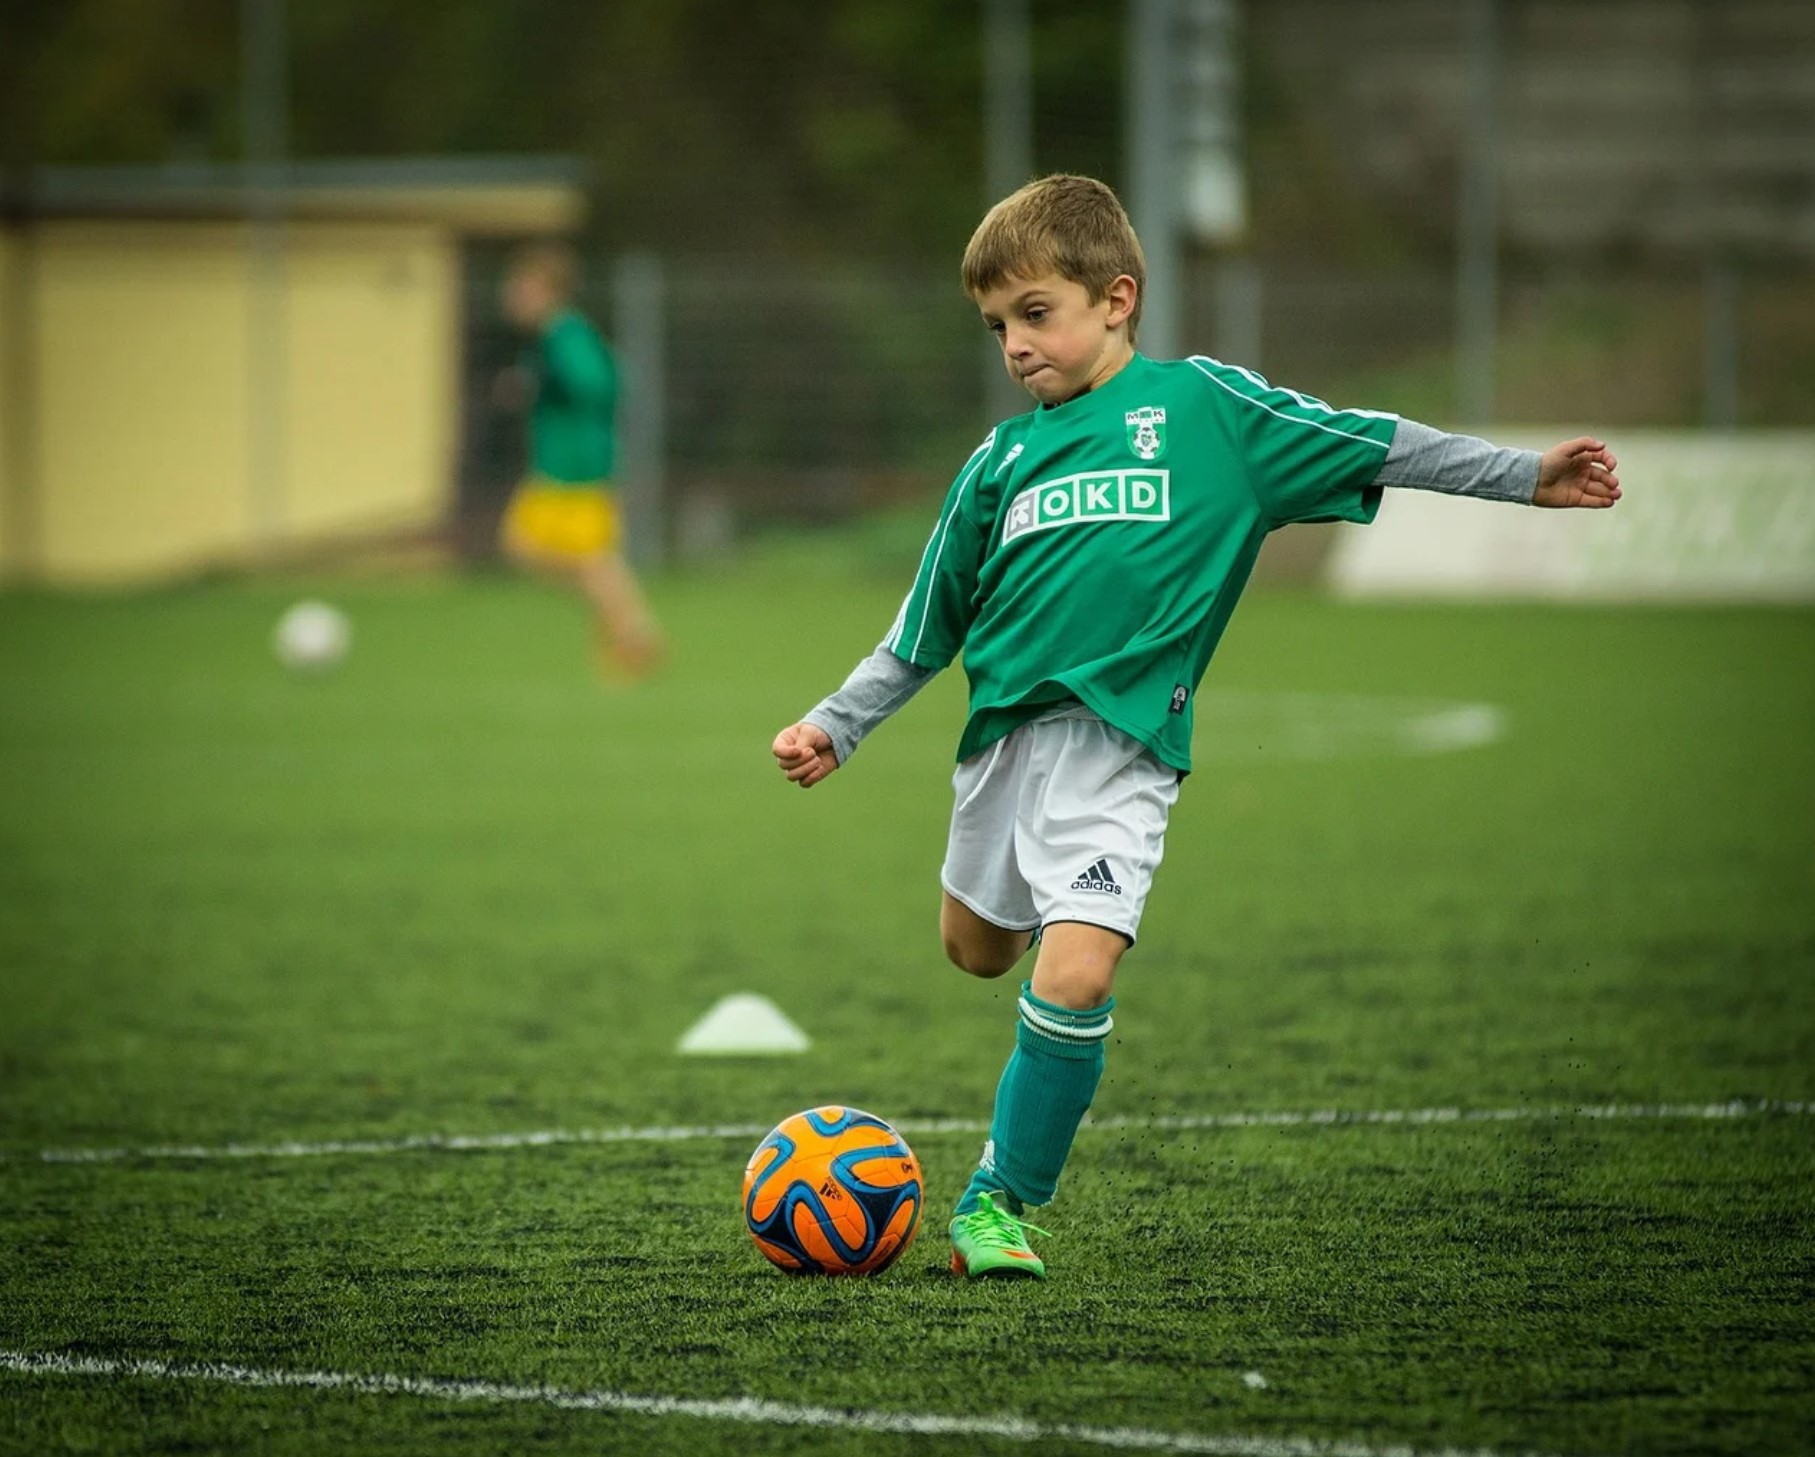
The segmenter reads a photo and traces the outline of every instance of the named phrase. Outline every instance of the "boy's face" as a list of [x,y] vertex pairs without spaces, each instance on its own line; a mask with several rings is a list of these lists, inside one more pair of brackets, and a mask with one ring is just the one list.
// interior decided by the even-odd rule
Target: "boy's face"
[[1001,344],[1007,372],[1044,406],[1062,403],[1092,389],[1116,372],[1133,355],[1126,326],[1136,300],[1134,279],[1122,274],[1109,285],[1102,298],[1093,303],[1085,286],[1055,273],[1033,278],[1010,277],[975,298],[984,321]]
[[532,268],[518,268],[508,275],[503,288],[503,307],[506,317],[519,328],[530,331],[541,329],[555,310],[558,300],[549,280],[542,271]]

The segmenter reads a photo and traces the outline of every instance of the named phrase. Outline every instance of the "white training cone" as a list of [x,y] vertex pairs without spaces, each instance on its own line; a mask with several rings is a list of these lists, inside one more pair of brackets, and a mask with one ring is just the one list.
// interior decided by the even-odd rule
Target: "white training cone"
[[809,1047],[809,1038],[769,998],[753,993],[738,993],[721,998],[681,1039],[676,1050],[682,1054],[715,1055],[800,1053]]

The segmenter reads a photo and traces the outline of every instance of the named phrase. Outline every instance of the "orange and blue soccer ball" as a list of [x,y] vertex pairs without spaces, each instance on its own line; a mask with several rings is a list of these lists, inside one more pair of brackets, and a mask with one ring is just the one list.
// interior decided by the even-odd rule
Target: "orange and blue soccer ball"
[[855,1109],[833,1105],[806,1110],[783,1121],[758,1146],[745,1169],[743,1203],[746,1226],[761,1253],[784,1272],[849,1275],[878,1273],[894,1262],[914,1240],[924,1200],[919,1161],[900,1134],[881,1118]]

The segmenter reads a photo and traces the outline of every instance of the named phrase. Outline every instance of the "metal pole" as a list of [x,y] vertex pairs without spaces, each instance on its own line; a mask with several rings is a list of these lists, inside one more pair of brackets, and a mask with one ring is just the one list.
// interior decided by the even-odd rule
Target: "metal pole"
[[247,388],[246,419],[249,524],[255,552],[269,552],[281,538],[287,514],[288,311],[286,305],[286,193],[288,181],[288,48],[286,0],[241,0],[242,113],[245,203],[248,249]]
[[1130,0],[1125,124],[1127,189],[1131,219],[1141,239],[1146,260],[1147,286],[1138,342],[1144,354],[1165,359],[1178,354],[1182,261],[1174,85],[1174,0]]
[[993,204],[1029,180],[1033,169],[1032,78],[1032,46],[1028,0],[985,0],[985,104],[986,180],[989,202]]
[[[1033,126],[1032,44],[1029,0],[984,0],[985,160],[986,208],[1029,181],[1034,171]],[[998,345],[986,338],[984,349],[986,417],[991,421],[1026,410],[1030,403],[1025,393],[1006,374]]]
[[1714,15],[1700,6],[1692,13],[1695,143],[1686,153],[1690,184],[1699,206],[1703,264],[1702,288],[1704,321],[1703,398],[1704,423],[1709,430],[1732,431],[1738,423],[1740,351],[1740,281],[1722,200],[1718,143],[1724,132],[1720,94],[1715,84],[1712,58],[1718,54]]
[[1730,260],[1717,254],[1707,261],[1704,282],[1705,334],[1704,374],[1705,386],[1705,424],[1710,430],[1731,431],[1737,426],[1739,403],[1739,333],[1740,292],[1737,271]]
[[1456,403],[1461,422],[1482,427],[1493,418],[1497,332],[1497,203],[1496,170],[1499,32],[1497,0],[1469,0],[1468,29],[1467,95],[1458,220]]
[[1214,277],[1215,321],[1214,347],[1221,359],[1256,369],[1263,368],[1262,342],[1264,293],[1259,265],[1251,254],[1231,254],[1217,261]]
[[[1262,299],[1259,268],[1249,248],[1246,163],[1240,104],[1242,15],[1238,0],[1184,0],[1184,38],[1177,51],[1183,57],[1178,146],[1182,165],[1186,232],[1194,244],[1214,250],[1209,276],[1214,324],[1210,339],[1222,359],[1259,367]],[[1189,296],[1181,309],[1187,320],[1195,317]]]
[[618,483],[626,507],[628,556],[638,565],[658,565],[665,560],[667,543],[666,458],[666,333],[665,278],[660,258],[641,253],[618,258],[611,274],[612,344],[623,363],[618,414]]
[[1179,86],[1177,134],[1186,229],[1195,242],[1228,248],[1242,243],[1247,231],[1247,190],[1241,117],[1240,9],[1235,0],[1185,0],[1173,71]]

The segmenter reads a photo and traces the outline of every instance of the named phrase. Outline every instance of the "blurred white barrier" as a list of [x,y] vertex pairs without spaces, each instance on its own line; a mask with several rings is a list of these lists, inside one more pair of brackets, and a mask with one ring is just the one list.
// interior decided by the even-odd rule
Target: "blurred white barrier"
[[[1327,567],[1328,582],[1338,595],[1815,601],[1815,432],[1711,433],[1611,432],[1625,497],[1613,511],[1539,511],[1410,491],[1392,491],[1373,527],[1342,527]],[[1494,432],[1496,441],[1542,448],[1579,430]]]

